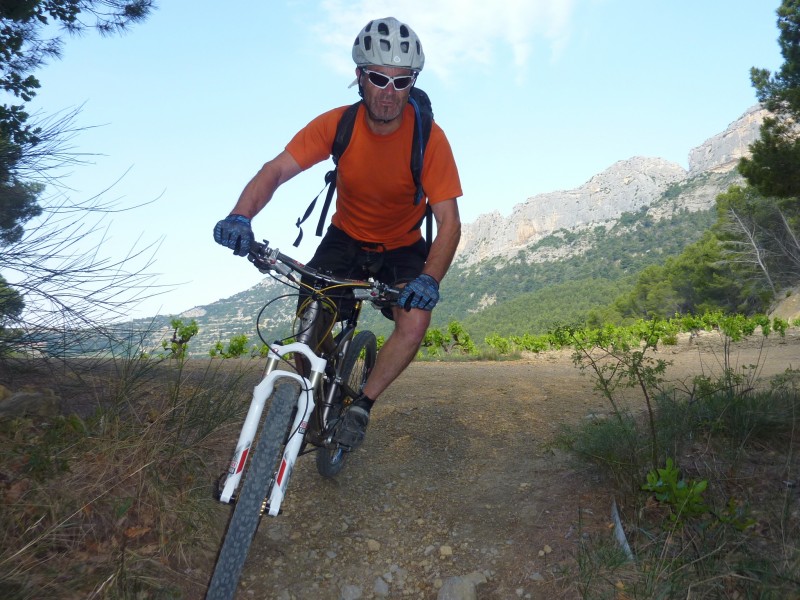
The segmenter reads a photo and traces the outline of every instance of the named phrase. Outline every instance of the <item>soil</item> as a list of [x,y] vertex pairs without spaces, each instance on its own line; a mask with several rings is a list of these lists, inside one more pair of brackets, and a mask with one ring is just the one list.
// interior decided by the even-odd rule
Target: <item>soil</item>
[[[573,366],[569,351],[531,355],[509,362],[414,362],[381,398],[373,411],[367,439],[335,481],[318,476],[313,456],[300,457],[279,517],[265,517],[253,542],[237,598],[315,599],[436,598],[447,578],[473,576],[479,599],[579,598],[574,585],[577,543],[583,538],[611,536],[612,490],[592,468],[579,464],[554,444],[562,427],[609,414],[610,407],[593,388],[593,380]],[[722,352],[718,333],[703,333],[697,337],[682,336],[677,346],[659,348],[657,356],[671,362],[666,378],[680,386],[701,372],[712,376],[722,371]],[[784,338],[755,336],[733,345],[730,356],[734,368],[758,364],[763,378],[800,366],[800,333],[793,327]],[[231,509],[219,506],[220,535]],[[187,591],[190,597],[202,597],[202,589]],[[203,573],[194,572],[192,578],[202,582]],[[638,400],[633,394],[629,399],[635,409]]]

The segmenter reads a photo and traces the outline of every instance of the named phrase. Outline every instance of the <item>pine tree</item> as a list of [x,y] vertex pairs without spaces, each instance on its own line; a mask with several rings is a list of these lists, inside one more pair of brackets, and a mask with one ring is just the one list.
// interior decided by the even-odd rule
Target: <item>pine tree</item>
[[757,98],[771,114],[762,125],[760,139],[751,145],[752,157],[740,160],[739,171],[763,196],[783,198],[800,198],[800,138],[797,124],[800,120],[800,0],[784,0],[778,10],[779,46],[785,63],[773,74],[768,69],[751,68],[751,81],[756,91]]

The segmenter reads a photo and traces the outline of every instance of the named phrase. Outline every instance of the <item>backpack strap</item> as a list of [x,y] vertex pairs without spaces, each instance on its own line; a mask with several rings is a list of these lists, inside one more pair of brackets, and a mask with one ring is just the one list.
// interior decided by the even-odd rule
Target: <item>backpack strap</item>
[[338,170],[338,160],[346,149],[350,141],[354,127],[356,117],[359,108],[362,102],[360,101],[348,107],[343,114],[338,123],[331,154],[334,164],[334,169],[326,174],[326,181],[328,184],[328,191],[318,224],[316,232],[316,236],[322,236],[322,231],[336,186],[336,182]]
[[296,226],[300,231],[293,245],[298,248],[303,236],[303,232],[301,226],[313,212],[317,200],[326,186],[328,189],[316,231],[316,236],[322,236],[322,231],[333,196],[335,190],[338,170],[338,161],[349,143],[352,133],[358,109],[363,102],[359,101],[348,107],[343,114],[338,123],[331,154],[334,164],[334,168],[325,174],[325,184],[322,189],[309,205],[302,218],[297,220]]
[[433,120],[433,114],[430,101],[426,93],[420,89],[415,87],[410,91],[409,102],[415,110],[415,130],[412,145],[411,161],[410,166],[416,189],[414,205],[418,205],[425,196],[422,184],[422,170],[426,146],[429,139]]
[[313,212],[317,200],[327,186],[329,190],[325,201],[324,210],[327,211],[335,186],[336,174],[336,169],[334,169],[325,174],[325,184],[318,194],[311,202],[304,213],[302,217],[297,219],[296,226],[299,230],[298,236],[293,243],[293,247],[298,247],[302,240],[303,236],[303,231],[301,226]]
[[[415,133],[413,137],[411,160],[411,171],[416,187],[414,205],[418,205],[426,196],[422,183],[422,172],[425,151],[431,132],[433,120],[433,113],[430,99],[424,91],[415,87],[410,91],[409,102],[415,110]],[[420,228],[424,220],[426,228],[425,236],[426,244],[426,255],[430,250],[433,234],[433,220],[431,206],[426,200],[426,207],[424,216],[411,230]]]

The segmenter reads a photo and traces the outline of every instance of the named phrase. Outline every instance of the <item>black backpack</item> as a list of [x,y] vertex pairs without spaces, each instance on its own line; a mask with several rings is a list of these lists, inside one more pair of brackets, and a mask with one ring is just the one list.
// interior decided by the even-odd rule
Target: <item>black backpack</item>
[[[325,175],[325,186],[309,205],[302,217],[297,220],[296,226],[300,231],[293,245],[298,247],[303,237],[302,225],[313,211],[317,200],[326,186],[328,190],[316,231],[316,236],[321,236],[336,185],[338,162],[350,141],[356,116],[362,100],[347,108],[340,119],[331,152],[334,168]],[[426,196],[421,181],[424,153],[429,139],[433,121],[432,105],[428,96],[423,90],[415,87],[410,91],[409,102],[415,110],[415,123],[410,164],[411,171],[416,187],[413,205],[418,205]],[[426,243],[429,250],[432,239],[432,219],[430,205],[426,202],[425,214],[412,229],[418,229],[426,222]]]

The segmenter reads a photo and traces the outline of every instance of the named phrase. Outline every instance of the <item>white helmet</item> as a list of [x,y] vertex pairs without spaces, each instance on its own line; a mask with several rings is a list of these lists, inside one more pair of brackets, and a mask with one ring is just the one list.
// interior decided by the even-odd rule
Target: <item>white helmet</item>
[[392,17],[388,17],[371,21],[360,31],[353,45],[352,56],[356,64],[360,67],[371,65],[406,68],[417,72],[421,71],[424,65],[424,55],[420,41],[414,31],[407,25]]

